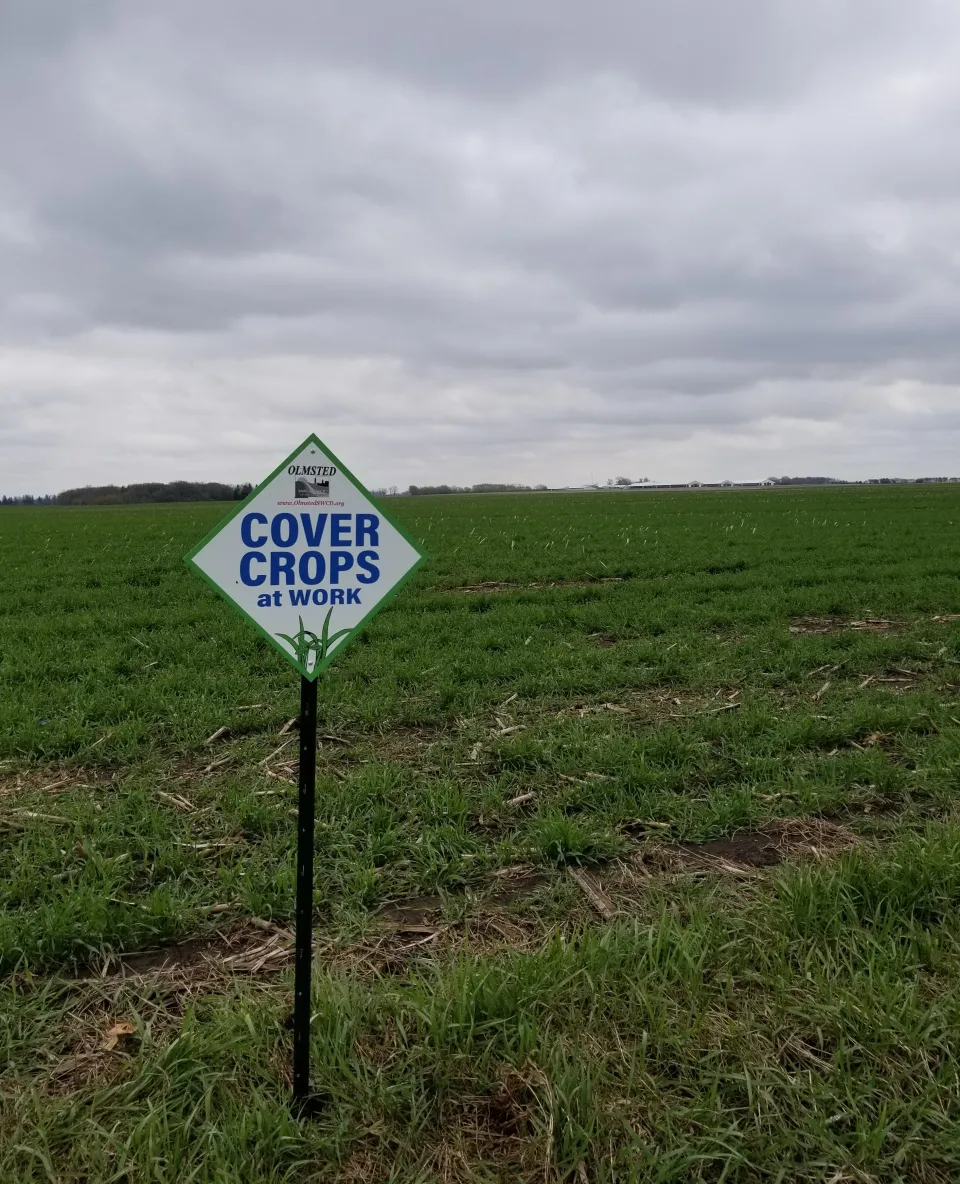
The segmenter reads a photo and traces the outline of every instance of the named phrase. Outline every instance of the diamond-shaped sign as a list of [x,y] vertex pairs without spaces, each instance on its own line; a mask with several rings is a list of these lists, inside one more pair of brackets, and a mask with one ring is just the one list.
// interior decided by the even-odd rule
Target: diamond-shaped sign
[[411,576],[424,557],[406,533],[373,502],[368,492],[313,434],[188,555],[185,561],[199,572],[271,642],[306,678],[313,680]]

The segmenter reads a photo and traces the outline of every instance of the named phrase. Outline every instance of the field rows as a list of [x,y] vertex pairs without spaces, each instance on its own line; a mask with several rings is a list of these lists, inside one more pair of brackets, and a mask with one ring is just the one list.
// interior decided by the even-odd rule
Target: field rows
[[392,503],[430,557],[412,585],[321,680],[316,892],[319,963],[314,1050],[327,1107],[316,1122],[300,1127],[286,1112],[294,828],[297,681],[250,630],[182,567],[181,555],[213,525],[217,507],[9,510],[0,514],[0,954],[3,971],[0,1178],[7,1180],[714,1180],[952,1180],[960,1167],[957,1080],[960,727],[960,560],[952,539],[960,498],[950,487],[688,495],[438,498]]

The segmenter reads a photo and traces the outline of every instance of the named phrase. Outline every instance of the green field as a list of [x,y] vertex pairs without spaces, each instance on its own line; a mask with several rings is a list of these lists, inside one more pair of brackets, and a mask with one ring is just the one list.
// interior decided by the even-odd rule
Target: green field
[[320,680],[314,1076],[326,1106],[311,1123],[289,1115],[291,969],[298,680],[274,651],[181,562],[224,512],[219,506],[0,509],[0,1180],[65,1184],[306,1181],[956,1181],[960,1167],[960,486],[401,499],[389,507],[429,555],[417,577]]

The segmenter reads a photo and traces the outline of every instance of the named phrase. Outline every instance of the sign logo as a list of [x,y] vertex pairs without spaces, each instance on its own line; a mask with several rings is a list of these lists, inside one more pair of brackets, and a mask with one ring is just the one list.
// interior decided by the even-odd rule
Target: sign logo
[[329,480],[321,481],[312,481],[306,478],[297,478],[295,485],[295,499],[328,499],[330,495],[330,484]]
[[[195,569],[306,677],[313,680],[413,574],[424,558],[410,537],[372,499],[369,493],[315,436],[311,436],[186,557],[187,564]],[[334,501],[330,494],[332,477],[337,477]],[[292,499],[290,477],[294,478]]]

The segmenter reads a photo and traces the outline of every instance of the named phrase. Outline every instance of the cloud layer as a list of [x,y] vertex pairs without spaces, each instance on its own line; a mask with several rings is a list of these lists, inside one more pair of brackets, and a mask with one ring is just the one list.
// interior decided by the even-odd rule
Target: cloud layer
[[960,158],[955,150],[960,103],[960,8],[943,0],[730,0],[489,1],[470,10],[438,0],[380,0],[124,4],[7,0],[0,24],[0,493],[41,492],[79,483],[186,477],[254,481],[313,429],[372,484],[506,479],[573,484],[622,472],[671,481],[812,472],[849,476],[960,473]]

